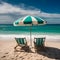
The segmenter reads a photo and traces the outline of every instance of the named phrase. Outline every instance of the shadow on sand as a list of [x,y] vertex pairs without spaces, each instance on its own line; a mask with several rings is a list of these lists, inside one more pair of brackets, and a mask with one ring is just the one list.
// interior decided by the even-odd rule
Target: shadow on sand
[[[36,52],[34,53],[37,53],[41,55],[46,56],[49,58],[56,59],[56,60],[60,60],[60,49],[52,47],[45,47],[45,49],[41,49],[40,47],[40,49],[36,49]],[[23,47],[19,50],[14,51],[16,52],[22,52],[33,53],[28,46],[27,47]]]
[[30,50],[29,46],[24,46],[20,48],[14,50],[14,52],[27,52],[32,53],[31,48]]
[[38,48],[36,52],[41,55],[46,56],[49,58],[56,59],[60,60],[60,49],[52,47],[45,47],[45,50],[38,50]]

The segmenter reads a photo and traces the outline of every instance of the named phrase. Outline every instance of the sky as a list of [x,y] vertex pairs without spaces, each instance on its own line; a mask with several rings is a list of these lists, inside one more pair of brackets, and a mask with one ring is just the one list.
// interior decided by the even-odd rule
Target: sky
[[0,24],[12,24],[15,20],[19,19],[19,18],[27,15],[38,16],[47,21],[47,24],[60,24],[60,0],[0,0]]

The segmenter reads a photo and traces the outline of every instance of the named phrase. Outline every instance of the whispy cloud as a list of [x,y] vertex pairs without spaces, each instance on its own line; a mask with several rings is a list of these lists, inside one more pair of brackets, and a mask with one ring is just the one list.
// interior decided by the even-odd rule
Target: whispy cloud
[[[55,23],[56,22],[56,19],[55,18],[59,18],[58,20],[59,21],[60,18],[60,14],[52,14],[52,13],[46,13],[42,11],[39,9],[33,7],[35,9],[28,8],[26,7],[26,8],[25,7],[23,8],[21,6],[19,7],[18,6],[14,6],[8,3],[3,2],[0,4],[0,23],[3,23],[4,22],[5,23],[7,21],[8,23],[11,21],[11,24],[13,21],[16,20],[17,16],[22,16],[22,15],[25,16],[25,15],[40,16],[40,17],[45,17],[47,19],[47,18],[50,18],[47,20],[50,23],[50,21],[52,20],[52,23],[54,22]],[[16,16],[13,18],[13,16]],[[55,22],[53,21],[55,19]],[[10,14],[12,14],[11,16]],[[60,23],[60,22],[57,22]],[[26,9],[27,8],[27,9]]]
[[22,15],[36,15],[44,17],[60,17],[60,14],[54,14],[42,12],[41,10],[36,8],[32,10],[33,9],[27,9],[27,10],[23,8],[15,6],[12,5],[4,2],[3,1],[1,5],[0,3],[0,14],[11,13],[16,13]]
[[18,13],[23,15],[26,14],[32,14],[30,15],[38,14],[40,11],[36,9],[32,10],[28,9],[29,10],[24,10],[24,8],[19,7],[11,5],[11,4],[6,3],[2,2],[4,3],[0,4],[0,12],[1,14],[8,13]]

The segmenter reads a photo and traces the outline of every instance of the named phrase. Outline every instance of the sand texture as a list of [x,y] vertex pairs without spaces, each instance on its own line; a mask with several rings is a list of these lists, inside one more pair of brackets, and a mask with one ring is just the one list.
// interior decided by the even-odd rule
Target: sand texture
[[[45,49],[40,51],[40,49],[38,52],[38,49],[35,53],[34,50],[36,49],[33,48],[31,49],[27,47],[27,48],[26,52],[25,50],[21,51],[22,50],[16,51],[15,52],[14,48],[16,45],[16,41],[14,40],[0,40],[0,60],[60,60],[60,42],[45,42]],[[19,47],[18,46],[18,48],[19,48]],[[21,49],[21,48],[20,47],[20,49]],[[23,47],[23,49],[24,49],[24,48]]]

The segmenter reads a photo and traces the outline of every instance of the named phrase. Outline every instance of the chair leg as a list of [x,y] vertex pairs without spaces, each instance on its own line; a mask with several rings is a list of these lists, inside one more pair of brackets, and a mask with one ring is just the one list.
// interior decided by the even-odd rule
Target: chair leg
[[27,41],[25,45],[26,47],[27,45]]
[[16,50],[16,48],[20,45],[16,45],[14,48],[15,52]]
[[35,53],[37,53],[37,47],[34,41],[34,45]]

